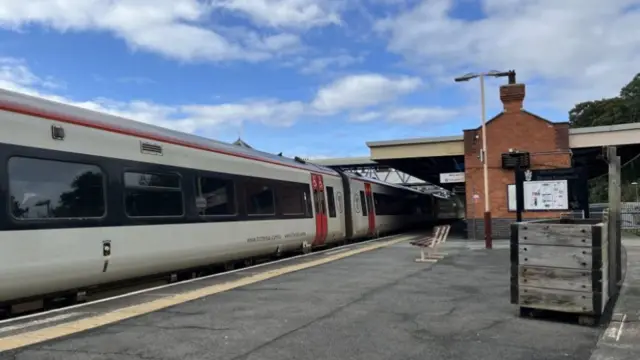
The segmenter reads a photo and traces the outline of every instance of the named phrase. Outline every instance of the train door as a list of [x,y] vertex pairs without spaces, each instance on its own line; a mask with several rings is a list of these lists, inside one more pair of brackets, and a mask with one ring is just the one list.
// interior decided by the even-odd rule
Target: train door
[[369,235],[375,235],[375,212],[373,199],[373,195],[370,183],[365,183],[365,193],[366,203],[368,210],[368,231]]
[[322,175],[316,174],[311,174],[313,194],[313,198],[315,209],[316,233],[313,245],[322,245],[325,243],[328,231],[328,223],[325,200],[325,189]]

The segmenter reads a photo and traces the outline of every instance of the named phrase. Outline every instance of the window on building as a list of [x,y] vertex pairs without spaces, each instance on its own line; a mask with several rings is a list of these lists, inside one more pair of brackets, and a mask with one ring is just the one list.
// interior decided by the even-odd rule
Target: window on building
[[335,202],[334,191],[333,187],[326,187],[327,193],[329,216],[330,217],[335,218],[336,216],[336,211]]
[[269,186],[261,182],[250,182],[245,185],[245,196],[247,208],[247,213],[250,215],[275,215],[275,202],[273,189]]
[[8,162],[9,185],[11,214],[17,219],[26,220],[51,219],[76,219],[97,218],[104,217],[106,210],[105,177],[100,168],[95,165],[21,157],[12,157]]
[[202,176],[198,178],[198,194],[203,200],[199,207],[200,214],[206,216],[211,216],[234,215],[236,212],[235,191],[234,184],[232,180],[218,178],[206,176]]
[[131,217],[167,217],[180,216],[184,215],[183,197],[181,185],[181,179],[178,174],[164,173],[154,173],[124,172],[125,198],[125,210],[127,215]]

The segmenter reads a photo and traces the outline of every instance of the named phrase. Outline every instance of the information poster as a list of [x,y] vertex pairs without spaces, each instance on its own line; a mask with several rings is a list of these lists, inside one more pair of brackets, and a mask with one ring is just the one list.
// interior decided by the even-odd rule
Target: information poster
[[[523,183],[524,193],[524,211],[536,211],[545,210],[549,211],[560,210],[568,210],[569,206],[568,199],[568,184],[567,180],[549,180],[545,181],[527,181]],[[515,184],[510,184],[507,191],[508,207],[508,211],[516,211],[516,188]]]
[[534,181],[524,182],[524,193],[525,197],[524,202],[524,206],[525,210],[568,210],[568,184],[567,180],[550,180],[548,181]]

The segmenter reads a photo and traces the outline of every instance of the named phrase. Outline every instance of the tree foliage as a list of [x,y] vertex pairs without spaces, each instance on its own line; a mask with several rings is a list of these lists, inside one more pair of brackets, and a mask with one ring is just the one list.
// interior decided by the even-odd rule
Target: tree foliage
[[[625,86],[616,97],[578,103],[569,112],[570,126],[574,128],[611,125],[640,122],[640,72]],[[621,174],[622,186],[621,191],[622,201],[636,201],[636,187],[630,183],[640,181],[640,157],[625,165]],[[608,178],[604,176],[591,181],[589,192],[590,202],[606,202],[608,198]]]
[[569,118],[570,126],[574,128],[609,125],[640,122],[640,73],[638,73],[629,83],[622,88],[619,95],[615,97],[598,100],[587,101],[576,104],[569,112]]

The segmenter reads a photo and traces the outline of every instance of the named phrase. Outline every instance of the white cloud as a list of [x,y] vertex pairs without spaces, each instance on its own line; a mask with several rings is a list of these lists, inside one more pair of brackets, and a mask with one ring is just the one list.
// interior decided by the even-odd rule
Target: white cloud
[[305,112],[305,105],[301,102],[297,101],[287,102],[280,102],[276,100],[262,100],[242,103],[211,105],[186,105],[181,108],[192,117],[192,119],[202,126],[212,126],[220,124],[234,124],[239,125],[244,121],[258,122],[269,125],[280,126],[291,126]]
[[308,28],[340,23],[340,17],[336,10],[336,6],[329,1],[313,0],[212,0],[211,3],[214,7],[228,10],[233,12],[237,12],[251,19],[254,23],[265,26],[274,27],[288,27],[308,29]]
[[461,113],[457,110],[438,107],[408,107],[404,108],[391,108],[384,111],[372,111],[351,115],[350,120],[354,122],[368,122],[376,120],[384,120],[388,122],[414,125],[428,123],[432,124],[441,123],[454,117]]
[[19,91],[26,88],[40,86],[45,81],[34,74],[33,74],[25,63],[19,59],[7,58],[0,58],[0,87],[9,90]]
[[49,77],[42,78],[33,74],[25,62],[20,59],[4,57],[0,57],[0,88],[8,90],[23,92],[31,92],[40,89],[49,91],[64,88],[65,84]]
[[412,108],[407,108],[395,109],[389,112],[386,117],[388,121],[392,122],[408,124],[439,123],[452,118],[459,114],[456,110],[437,107],[414,107]]
[[352,115],[350,119],[351,121],[356,122],[368,122],[379,119],[382,115],[382,113],[378,111],[371,111],[363,113]]
[[[80,100],[54,92],[52,89],[58,85],[32,72],[24,61],[11,58],[0,58],[0,88],[27,94],[137,121],[189,133],[194,133],[213,138],[217,138],[239,130],[247,123],[258,123],[270,126],[288,127],[307,116],[322,116],[334,113],[319,113],[312,103],[300,101],[280,101],[276,99],[256,99],[233,103],[209,104],[203,103],[168,105],[139,100],[121,101],[105,98],[97,98]],[[356,110],[369,103],[377,105],[410,91],[420,85],[419,79],[404,77],[385,77],[381,75],[369,74],[362,79],[362,75],[346,77],[318,91],[318,97],[326,100],[333,98],[328,89],[333,89],[346,98],[353,97],[357,100],[343,102],[326,102],[336,111],[341,108],[345,110]],[[352,120],[361,122],[378,120],[415,124],[438,121],[450,116],[452,112],[445,109],[389,107],[385,110],[370,111],[352,116]],[[316,158],[330,156],[301,150],[297,153],[312,155]],[[355,79],[363,80],[354,82],[365,86],[364,90],[352,85]]]
[[317,110],[323,113],[333,113],[349,109],[356,109],[381,104],[393,100],[402,95],[416,90],[423,82],[418,78],[405,76],[397,77],[388,77],[383,75],[370,73],[357,75],[345,76],[322,88],[318,91],[312,105]]
[[376,25],[377,30],[389,37],[388,49],[403,55],[423,68],[443,64],[451,75],[472,71],[516,69],[519,81],[536,81],[540,87],[533,96],[543,96],[563,108],[571,107],[575,102],[615,95],[619,90],[637,72],[640,61],[640,35],[638,28],[640,21],[640,9],[638,0],[481,0],[481,6],[486,17],[475,20],[464,20],[453,16],[451,12],[454,6],[454,0],[423,0],[417,5],[392,17],[379,21]]
[[[0,28],[22,31],[30,24],[42,25],[61,32],[70,31],[104,31],[124,40],[133,49],[153,52],[182,61],[215,61],[234,60],[261,61],[298,47],[300,42],[297,35],[286,32],[264,35],[244,28],[240,37],[227,37],[225,29],[221,24],[211,23],[211,18],[220,19],[221,15],[214,12],[218,8],[209,2],[194,0],[34,0],[26,1],[0,0]],[[216,5],[235,6],[235,10],[245,13],[260,25],[267,18],[277,22],[270,25],[304,23],[308,27],[327,25],[323,18],[337,16],[333,12],[325,13],[325,10],[306,0],[287,0],[267,2],[263,1],[215,1]],[[269,11],[276,11],[269,14],[265,13],[267,4]]]
[[225,126],[238,127],[247,122],[257,122],[273,126],[291,126],[305,110],[304,104],[300,102],[282,102],[275,100],[256,100],[239,103],[211,104],[190,104],[171,106],[145,101],[134,100],[125,102],[102,98],[80,101],[63,96],[57,95],[49,91],[49,81],[38,76],[29,69],[26,63],[18,59],[6,58],[0,58],[0,88],[27,94],[96,111],[185,132],[193,133],[197,132],[211,136],[219,135],[216,131]]
[[360,63],[365,59],[361,56],[356,57],[344,54],[342,55],[323,57],[317,58],[312,60],[302,67],[301,72],[304,74],[312,74],[324,72],[327,68],[332,67],[346,67],[353,64]]

